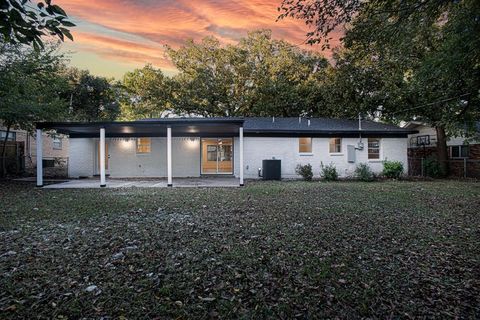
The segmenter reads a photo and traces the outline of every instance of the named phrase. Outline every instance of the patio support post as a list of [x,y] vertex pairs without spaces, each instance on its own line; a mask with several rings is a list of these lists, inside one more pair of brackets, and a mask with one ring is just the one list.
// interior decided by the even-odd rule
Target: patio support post
[[172,187],[173,186],[172,181],[172,144],[171,127],[167,127],[167,175],[168,179],[167,184],[168,187]]
[[244,149],[243,142],[244,144],[243,137],[243,127],[240,127],[239,130],[239,147],[240,151],[239,158],[239,164],[240,186],[244,186]]
[[36,157],[37,177],[37,187],[43,187],[43,155],[42,130],[37,128],[36,133]]
[[100,153],[99,157],[100,165],[100,187],[106,187],[105,167],[105,128],[100,128]]

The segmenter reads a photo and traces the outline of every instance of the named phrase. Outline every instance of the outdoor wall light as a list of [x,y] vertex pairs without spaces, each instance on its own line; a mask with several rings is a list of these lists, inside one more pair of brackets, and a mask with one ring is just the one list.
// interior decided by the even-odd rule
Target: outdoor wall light
[[186,143],[187,147],[192,149],[196,147],[197,145],[197,139],[193,137],[190,137],[190,138],[186,140]]
[[120,145],[122,149],[128,149],[130,147],[132,140],[130,139],[124,139],[120,141]]

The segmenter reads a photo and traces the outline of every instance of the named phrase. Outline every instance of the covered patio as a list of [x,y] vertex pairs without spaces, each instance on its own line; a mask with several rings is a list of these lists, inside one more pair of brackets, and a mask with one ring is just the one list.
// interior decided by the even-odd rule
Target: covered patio
[[[174,187],[179,188],[197,187],[201,188],[206,187],[218,187],[222,188],[229,187],[239,187],[239,179],[234,177],[204,177],[200,178],[176,178]],[[137,180],[139,179],[132,180],[124,179],[109,179],[106,188],[130,188],[134,187],[143,188],[168,188],[167,180],[165,179]],[[49,189],[80,189],[101,188],[98,179],[75,179],[46,185],[43,187]]]
[[[66,187],[79,188],[86,187],[124,187],[140,185],[141,177],[147,178],[142,185],[150,187],[174,186],[174,176],[176,186],[219,186],[244,185],[243,171],[243,126],[244,120],[240,118],[211,119],[205,118],[165,118],[125,122],[47,122],[37,123],[37,165],[37,187],[43,187],[42,143],[42,130],[50,130],[69,136],[71,141],[87,141],[89,145],[77,143],[82,147],[70,151],[70,163],[80,162],[95,169],[87,177],[98,176],[99,179],[87,179],[73,180],[60,184],[45,186],[49,188]],[[137,181],[117,179],[107,179],[109,175],[118,178],[137,177]],[[136,141],[136,150],[132,152],[126,149],[131,144],[132,140]],[[195,145],[186,152],[182,145]],[[138,167],[142,167],[141,176],[134,174],[139,172]],[[116,173],[111,174],[109,163]],[[239,143],[234,146],[234,140]],[[147,154],[141,154],[145,149]],[[145,147],[144,141],[149,142]],[[172,142],[174,149],[172,153]],[[234,158],[234,148],[236,153]]]

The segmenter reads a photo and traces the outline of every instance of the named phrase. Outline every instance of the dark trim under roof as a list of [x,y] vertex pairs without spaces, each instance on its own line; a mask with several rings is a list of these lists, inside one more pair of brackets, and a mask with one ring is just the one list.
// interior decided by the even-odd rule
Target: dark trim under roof
[[100,128],[106,128],[106,137],[143,137],[147,136],[158,137],[166,137],[166,128],[171,127],[173,136],[225,137],[238,136],[238,129],[243,126],[245,136],[292,137],[356,137],[360,134],[365,137],[404,137],[418,131],[403,128],[393,125],[370,121],[362,121],[362,131],[358,127],[358,120],[319,118],[291,118],[252,117],[244,118],[174,118],[146,119],[137,121],[79,122],[43,122],[37,123],[37,129],[51,129],[63,134],[68,134],[71,138],[92,137],[98,137]]

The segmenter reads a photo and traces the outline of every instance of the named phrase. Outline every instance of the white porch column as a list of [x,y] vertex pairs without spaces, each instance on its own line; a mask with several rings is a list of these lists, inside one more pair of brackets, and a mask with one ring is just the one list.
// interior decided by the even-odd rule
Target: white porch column
[[172,181],[172,144],[171,127],[167,127],[167,178],[168,176],[167,186],[171,187],[173,186]]
[[43,157],[42,130],[37,128],[36,133],[36,156],[37,176],[37,187],[43,187]]
[[100,128],[100,153],[99,157],[100,163],[100,187],[106,187],[105,165],[105,128]]
[[244,145],[243,136],[243,127],[240,127],[239,130],[239,153],[240,151],[239,158],[239,166],[240,186],[244,186],[244,148],[243,143]]

